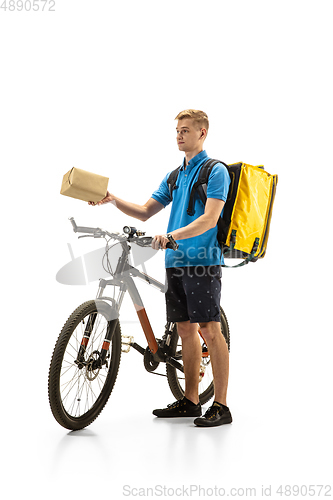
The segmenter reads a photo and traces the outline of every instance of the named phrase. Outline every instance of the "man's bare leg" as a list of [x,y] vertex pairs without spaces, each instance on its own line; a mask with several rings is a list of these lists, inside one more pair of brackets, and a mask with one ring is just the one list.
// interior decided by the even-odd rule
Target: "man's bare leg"
[[215,401],[227,406],[226,400],[229,374],[229,356],[228,347],[221,331],[220,322],[213,322],[201,323],[200,327],[201,332],[206,342],[208,349],[212,365],[215,393]]
[[198,390],[200,367],[202,352],[200,340],[198,333],[198,323],[190,323],[190,321],[177,323],[177,331],[182,340],[182,358],[184,367],[185,383],[185,397],[197,405],[199,401]]

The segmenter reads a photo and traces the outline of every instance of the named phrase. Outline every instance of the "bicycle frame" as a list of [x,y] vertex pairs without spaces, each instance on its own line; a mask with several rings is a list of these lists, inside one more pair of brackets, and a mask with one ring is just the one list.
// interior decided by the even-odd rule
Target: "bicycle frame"
[[120,309],[125,293],[128,291],[146,338],[149,348],[154,355],[158,350],[158,346],[146,311],[138,290],[132,277],[137,277],[154,286],[164,293],[165,285],[141,272],[132,266],[128,266],[127,271],[122,273],[122,278],[106,280],[101,278],[96,299],[106,300],[110,300],[104,293],[106,286],[111,285],[120,287],[118,298],[116,302],[117,312],[119,314]]
[[[130,265],[128,261],[128,256],[130,252],[130,247],[127,241],[120,241],[123,250],[118,262],[113,279],[100,279],[96,300],[110,301],[116,317],[112,317],[102,348],[101,359],[104,363],[112,338],[118,319],[120,310],[125,293],[128,291],[147,341],[148,347],[155,361],[168,363],[183,372],[183,367],[178,361],[162,352],[158,345],[140,294],[134,282],[133,277],[137,277],[142,280],[158,289],[165,294],[165,285]],[[119,288],[119,294],[116,300],[104,294],[106,287],[110,285]],[[89,341],[90,332],[84,334],[81,345],[83,352]],[[145,353],[145,349],[134,342],[129,342],[129,346],[134,348],[143,355]],[[79,356],[77,362],[80,362]],[[89,324],[93,323],[90,320]]]

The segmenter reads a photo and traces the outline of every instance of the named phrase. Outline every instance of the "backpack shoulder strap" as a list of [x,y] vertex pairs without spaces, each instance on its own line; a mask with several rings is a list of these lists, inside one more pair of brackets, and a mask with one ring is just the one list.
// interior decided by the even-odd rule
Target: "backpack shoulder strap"
[[191,191],[190,196],[189,203],[187,211],[188,215],[193,216],[195,212],[194,209],[194,199],[196,191],[198,190],[199,195],[204,205],[205,205],[207,198],[207,185],[209,177],[213,167],[218,163],[222,163],[223,165],[228,166],[224,163],[219,160],[212,159],[208,159],[202,166],[199,172],[198,179],[194,184]]
[[178,188],[178,186],[176,186],[176,182],[179,174],[180,168],[181,170],[182,165],[181,165],[171,172],[167,180],[167,182],[169,189],[171,201],[173,198],[173,190]]

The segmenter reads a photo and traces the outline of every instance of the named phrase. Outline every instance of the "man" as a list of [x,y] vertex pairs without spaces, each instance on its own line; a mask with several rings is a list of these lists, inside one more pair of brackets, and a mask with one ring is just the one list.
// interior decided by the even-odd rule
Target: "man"
[[[200,168],[208,158],[203,146],[209,127],[208,117],[204,112],[191,109],[183,111],[177,115],[177,142],[179,150],[184,152],[185,156],[171,197],[167,180],[170,173],[165,177],[159,187],[143,206],[122,200],[108,192],[106,197],[96,204],[112,202],[124,213],[141,221],[145,221],[160,211],[172,201],[170,217],[167,231],[179,245],[177,252],[166,248],[168,241],[167,235],[155,235],[152,245],[155,249],[161,248],[166,249],[165,263],[166,267],[167,287],[166,296],[167,320],[177,323],[177,331],[182,340],[182,354],[185,378],[185,397],[163,409],[154,410],[153,414],[159,417],[197,417],[193,422],[198,426],[210,427],[232,422],[232,417],[226,401],[229,367],[229,359],[228,348],[220,328],[221,265],[223,258],[217,239],[217,222],[226,201],[230,182],[230,178],[226,167],[221,164],[214,165],[207,186],[207,200],[204,206],[198,196],[195,200],[195,216],[188,215],[187,210],[192,185],[197,180]],[[212,365],[215,391],[215,401],[202,418],[198,393],[199,373],[202,354],[198,330],[198,322],[208,348]]]

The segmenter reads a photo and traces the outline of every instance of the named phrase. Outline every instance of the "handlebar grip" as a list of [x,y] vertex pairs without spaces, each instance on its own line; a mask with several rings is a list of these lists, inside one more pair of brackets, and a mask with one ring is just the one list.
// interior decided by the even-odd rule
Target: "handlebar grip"
[[172,249],[173,250],[177,250],[179,246],[171,235],[168,236],[169,243],[167,243],[166,248]]
[[96,230],[96,228],[85,227],[83,226],[78,226],[76,232],[88,233],[89,234],[94,234]]
[[174,250],[177,250],[178,248],[178,244],[175,245],[177,246],[172,245],[169,241],[169,243],[167,243],[166,248]]
[[81,226],[77,226],[75,221],[73,217],[72,216],[69,220],[71,221],[73,228],[74,232],[80,232],[85,233],[94,234],[96,230],[96,228],[85,227]]
[[[148,247],[150,247],[152,243],[153,238],[151,237],[139,237],[134,240],[139,246]],[[168,248],[173,250],[177,250],[179,246],[171,236],[171,240],[169,236],[169,241],[166,246]]]
[[69,220],[70,220],[73,227],[74,232],[77,232],[77,226],[73,217],[69,218]]

